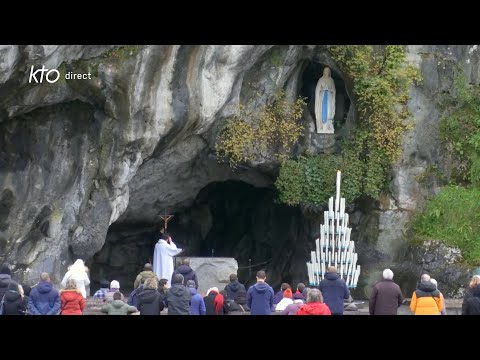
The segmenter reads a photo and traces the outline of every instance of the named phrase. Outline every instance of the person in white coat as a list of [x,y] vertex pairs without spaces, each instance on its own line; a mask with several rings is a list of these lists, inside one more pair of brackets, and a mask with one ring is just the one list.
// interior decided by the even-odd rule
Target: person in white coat
[[81,292],[82,296],[85,298],[87,297],[86,292],[86,288],[90,283],[90,282],[83,260],[77,259],[73,265],[69,269],[65,275],[61,283],[62,287],[66,289],[66,284],[68,279],[73,279],[76,281],[77,287]]
[[160,239],[155,246],[154,253],[153,266],[154,272],[159,279],[168,279],[168,287],[172,286],[170,283],[174,269],[174,262],[173,257],[179,254],[182,250],[177,247],[168,233],[164,233]]

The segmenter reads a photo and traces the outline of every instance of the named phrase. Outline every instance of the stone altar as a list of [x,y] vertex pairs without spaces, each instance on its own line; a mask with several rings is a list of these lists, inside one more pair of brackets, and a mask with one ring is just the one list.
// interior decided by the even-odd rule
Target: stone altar
[[229,277],[232,273],[237,274],[238,268],[238,263],[234,258],[222,257],[186,257],[178,256],[176,260],[175,268],[180,265],[183,258],[187,258],[190,259],[190,266],[197,274],[199,285],[198,290],[201,295],[205,296],[208,289],[214,286],[218,287],[219,291],[223,290],[228,283],[230,282]]

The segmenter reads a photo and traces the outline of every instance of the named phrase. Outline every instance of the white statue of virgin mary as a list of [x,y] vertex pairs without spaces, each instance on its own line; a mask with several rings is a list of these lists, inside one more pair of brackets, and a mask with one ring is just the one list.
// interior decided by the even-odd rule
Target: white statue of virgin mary
[[325,67],[323,71],[323,75],[319,80],[316,86],[315,95],[315,112],[317,133],[324,133],[333,134],[334,130],[333,121],[335,113],[335,99],[336,91],[334,82],[331,76],[331,68]]

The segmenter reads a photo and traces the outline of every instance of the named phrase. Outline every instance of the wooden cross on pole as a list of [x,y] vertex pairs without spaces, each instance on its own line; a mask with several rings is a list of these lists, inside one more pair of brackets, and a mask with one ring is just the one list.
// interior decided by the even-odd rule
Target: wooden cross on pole
[[164,222],[164,229],[165,233],[167,231],[168,223],[168,221],[175,215],[167,215],[166,212],[166,208],[163,215],[160,215],[160,217]]

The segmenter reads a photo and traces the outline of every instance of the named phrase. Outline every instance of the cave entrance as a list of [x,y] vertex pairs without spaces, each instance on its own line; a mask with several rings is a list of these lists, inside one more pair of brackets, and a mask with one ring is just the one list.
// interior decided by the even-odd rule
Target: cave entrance
[[[308,62],[302,74],[302,85],[300,91],[300,95],[306,99],[307,104],[307,108],[312,118],[315,119],[315,89],[318,81],[323,74],[323,71],[326,65],[316,62]],[[334,81],[336,91],[334,125],[336,132],[345,124],[351,103],[349,96],[347,92],[345,83],[341,75],[330,67],[331,72],[331,76]]]
[[[298,208],[276,203],[276,190],[269,188],[258,188],[244,182],[228,180],[230,181],[213,182],[201,189],[192,204],[187,208],[176,212],[168,224],[168,229],[177,245],[185,250],[181,256],[214,257],[232,257],[237,260],[239,267],[238,273],[240,280],[249,284],[254,283],[257,270],[266,269],[268,283],[277,288],[283,282],[295,283],[307,280],[305,261],[309,255],[311,225],[304,217]],[[144,263],[152,259],[154,246],[159,237],[159,231],[163,224],[160,220],[157,224],[138,223],[132,224],[112,224],[108,232],[106,243],[100,252],[95,255],[91,262],[92,282],[97,283],[102,278],[119,280],[122,288],[132,289],[135,277],[142,268]]]

